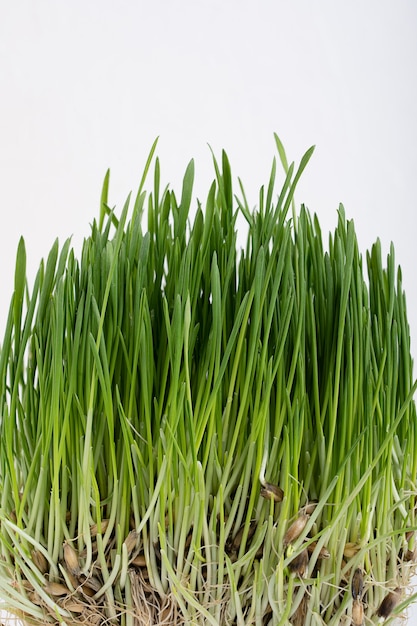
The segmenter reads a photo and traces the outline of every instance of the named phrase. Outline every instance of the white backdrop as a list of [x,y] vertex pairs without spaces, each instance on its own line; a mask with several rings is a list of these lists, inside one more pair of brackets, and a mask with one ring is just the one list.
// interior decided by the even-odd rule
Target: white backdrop
[[267,181],[274,151],[273,132],[280,134],[290,159],[298,160],[312,143],[317,149],[302,179],[295,198],[318,214],[324,232],[336,225],[338,204],[343,201],[348,218],[354,219],[363,252],[379,235],[385,252],[393,240],[407,295],[414,355],[417,351],[417,283],[415,279],[417,220],[417,119],[417,5],[414,0],[377,0],[341,2],[336,0],[260,0],[256,3],[239,0],[196,0],[110,1],[4,0],[1,4],[0,35],[0,179],[1,208],[0,251],[0,334],[2,338],[12,288],[15,253],[20,235],[24,235],[28,251],[29,279],[33,279],[41,257],[47,254],[56,236],[62,241],[71,234],[78,248],[98,210],[101,185],[107,167],[111,168],[110,203],[121,207],[130,189],[135,190],[151,143],[158,136],[163,180],[178,189],[189,158],[196,158],[196,194],[204,201],[213,174],[208,142],[219,156],[223,147],[228,153],[234,175],[243,178],[250,204],[256,204],[258,186]]

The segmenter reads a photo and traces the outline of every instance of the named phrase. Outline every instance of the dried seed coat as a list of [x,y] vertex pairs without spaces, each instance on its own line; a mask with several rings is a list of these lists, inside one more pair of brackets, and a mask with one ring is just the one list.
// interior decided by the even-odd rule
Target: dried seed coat
[[349,542],[345,544],[343,553],[346,558],[352,558],[361,549],[361,545],[351,542]]
[[85,608],[85,604],[82,603],[72,599],[73,598],[69,598],[65,600],[62,603],[63,608],[74,613],[82,613]]
[[137,544],[138,538],[138,534],[136,530],[131,530],[133,531],[130,531],[126,538],[124,542],[124,544],[126,547],[128,555],[130,556],[135,548]]
[[[232,551],[236,552],[239,550],[242,540],[244,532],[245,527],[243,524],[240,528],[235,536],[232,541],[230,546]],[[252,538],[256,530],[257,526],[256,520],[251,520],[247,536],[248,543]]]
[[61,583],[53,582],[47,582],[47,583],[44,588],[47,593],[53,596],[59,596],[70,595],[70,591],[66,586]]
[[302,512],[308,515],[311,515],[314,511],[317,506],[318,502],[316,501],[311,501],[302,507],[300,513]]
[[400,599],[401,589],[398,587],[392,591],[388,594],[385,597],[382,601],[377,611],[377,615],[383,618],[387,618],[392,612],[394,610]]
[[[108,519],[102,519],[101,522],[100,526],[101,530],[101,533],[105,533],[108,527],[110,520]],[[90,526],[90,536],[94,536],[97,535],[98,531],[98,524],[94,524]]]
[[353,603],[352,610],[352,622],[353,626],[362,626],[364,622],[364,613],[362,601],[359,599],[355,599]]
[[264,483],[261,487],[260,494],[263,498],[276,501],[274,502],[281,502],[284,496],[284,492],[278,485],[274,485],[269,483]]
[[32,553],[32,560],[35,565],[39,571],[43,574],[45,574],[49,569],[47,560],[43,554],[38,550],[33,550]]
[[310,516],[304,513],[303,513],[293,522],[285,534],[283,542],[284,548],[288,545],[294,542],[300,535],[304,529]]
[[[323,546],[320,551],[317,558],[321,559],[325,559],[330,558],[330,554],[326,547]],[[312,543],[308,545],[307,549],[310,555],[311,554],[312,554],[317,546],[317,542],[312,542]]]
[[297,575],[301,578],[304,578],[306,574],[309,560],[308,557],[308,552],[306,548],[300,553],[288,564],[288,568],[291,574]]
[[361,600],[363,592],[363,573],[361,569],[357,568],[354,573],[352,578],[351,591],[353,599],[356,600],[358,599]]
[[77,554],[75,550],[69,543],[65,542],[63,548],[64,559],[68,570],[73,576],[79,576],[81,572],[80,568]]
[[131,562],[131,564],[137,567],[145,567],[146,565],[146,559],[144,554],[138,554]]

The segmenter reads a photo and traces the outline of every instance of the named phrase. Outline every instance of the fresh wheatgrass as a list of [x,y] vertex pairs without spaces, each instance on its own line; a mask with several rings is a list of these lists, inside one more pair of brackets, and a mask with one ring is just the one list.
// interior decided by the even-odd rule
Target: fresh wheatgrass
[[[274,159],[268,185],[260,190],[258,208],[251,211],[240,183],[240,200],[234,196],[228,159],[214,160],[215,178],[204,204],[190,214],[194,172],[193,161],[186,169],[180,197],[160,185],[160,164],[156,158],[152,193],[143,191],[157,143],[152,148],[136,198],[118,213],[108,208],[108,175],[104,181],[100,214],[77,260],[69,240],[60,248],[57,240],[39,269],[32,288],[27,285],[24,241],[18,245],[14,290],[0,355],[0,596],[8,610],[28,624],[215,625],[361,625],[393,620],[414,599],[407,591],[416,560],[417,426],[409,332],[400,268],[396,268],[392,246],[384,266],[378,240],[362,260],[353,225],[340,206],[335,231],[324,245],[318,219],[302,207],[296,215],[293,198],[295,186],[313,151],[306,152],[297,169],[288,164],[278,136],[275,140],[286,177],[279,195],[275,192],[276,164]],[[244,251],[237,246],[237,216],[245,216],[248,233]]]

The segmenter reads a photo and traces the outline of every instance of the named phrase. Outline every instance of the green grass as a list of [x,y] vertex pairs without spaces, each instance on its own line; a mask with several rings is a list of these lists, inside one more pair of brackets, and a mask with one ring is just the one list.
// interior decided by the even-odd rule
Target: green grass
[[[23,239],[17,250],[15,286],[0,355],[0,595],[12,612],[34,622],[149,624],[349,624],[353,606],[351,580],[357,567],[362,570],[364,590],[357,602],[372,621],[385,595],[395,588],[406,589],[414,568],[416,519],[417,425],[409,331],[400,269],[396,267],[393,246],[384,265],[379,240],[366,255],[365,263],[359,251],[354,226],[340,205],[335,230],[324,244],[318,218],[303,207],[296,213],[293,190],[313,151],[307,151],[297,168],[288,164],[281,142],[275,138],[285,177],[280,193],[276,192],[276,161],[255,210],[250,210],[239,180],[241,200],[234,196],[229,162],[224,151],[220,164],[214,158],[215,178],[204,205],[192,210],[194,163],[187,166],[180,195],[161,187],[159,160],[155,160],[152,192],[144,192],[157,142],[152,148],[137,195],[118,213],[108,207],[109,175],[103,185],[100,214],[77,260],[69,240],[60,247],[56,241],[46,261],[42,261],[33,286],[26,285],[26,257]],[[290,542],[286,531],[312,501],[305,527]],[[245,217],[248,233],[244,250],[237,249],[237,216]],[[282,502],[260,495],[268,483],[284,491]],[[74,571],[64,554],[64,544],[74,547],[77,565]],[[312,546],[304,571],[295,565],[307,546]],[[397,613],[413,599],[400,592]],[[54,595],[58,581],[65,586],[62,595]]]

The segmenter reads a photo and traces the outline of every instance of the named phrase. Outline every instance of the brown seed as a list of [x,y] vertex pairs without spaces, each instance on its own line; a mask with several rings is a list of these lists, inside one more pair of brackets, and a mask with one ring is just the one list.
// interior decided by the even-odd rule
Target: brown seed
[[[110,520],[108,519],[104,519],[102,520],[101,521],[100,527],[101,529],[101,533],[105,533],[108,527]],[[98,532],[98,524],[94,524],[90,526],[90,535],[92,536],[96,536]]]
[[191,529],[186,537],[185,546],[186,549],[190,547],[191,545],[193,535],[193,531]]
[[75,576],[79,576],[81,572],[78,559],[77,553],[74,549],[69,543],[65,542],[63,546],[64,559],[68,570],[71,574]]
[[395,608],[399,601],[401,596],[401,589],[397,587],[397,588],[392,591],[385,596],[380,605],[377,611],[377,614],[379,617],[386,618],[390,615]]
[[352,610],[352,625],[355,626],[362,626],[364,622],[364,613],[362,601],[358,598],[353,601]]
[[45,586],[44,588],[47,593],[53,596],[59,596],[70,595],[70,591],[66,586],[61,583],[54,582],[50,582],[48,581]]
[[345,544],[343,553],[346,558],[348,559],[353,557],[361,549],[361,545],[351,542],[349,542]]
[[139,568],[146,567],[146,559],[144,554],[138,554],[133,560],[132,558],[131,564],[135,566],[136,567],[141,567]]
[[264,551],[264,543],[263,541],[257,550],[254,558],[258,560],[262,558]]
[[273,500],[276,502],[281,502],[284,496],[284,492],[278,485],[274,485],[266,482],[261,486],[260,495],[266,499]]
[[308,565],[308,552],[306,548],[300,553],[288,564],[288,568],[291,574],[297,575],[301,578],[304,578],[306,574]]
[[44,574],[49,570],[48,563],[46,557],[38,550],[33,550],[32,553],[32,560],[34,564],[41,573]]
[[124,542],[124,544],[126,547],[128,555],[130,556],[137,544],[138,536],[138,534],[136,530],[131,530],[133,531],[130,531],[126,538]]
[[313,500],[314,501],[309,502],[305,505],[304,505],[300,511],[300,513],[302,512],[308,515],[311,515],[314,511],[317,506],[318,502]]
[[290,623],[291,621],[292,626],[304,626],[306,621],[308,602],[308,595],[305,593],[295,612],[290,618]]
[[101,589],[102,585],[102,584],[99,579],[93,576],[89,576],[85,581],[83,584],[83,588],[87,587],[96,593],[97,592]]
[[22,581],[13,580],[10,582],[11,586],[15,589],[19,589],[21,587],[26,591],[31,593],[34,589],[33,585],[27,580],[25,579],[20,580]]
[[415,547],[414,550],[407,550],[404,555],[404,561],[409,562],[416,562],[417,560],[417,547]]
[[284,548],[288,545],[294,542],[300,535],[304,529],[310,516],[304,513],[303,513],[294,521],[288,529],[284,537],[283,544]]
[[[242,540],[245,526],[243,524],[233,539],[230,548],[233,552],[237,552],[239,550]],[[249,527],[248,532],[247,539],[248,543],[252,538],[255,532],[257,527],[256,520],[252,520]]]
[[74,613],[82,613],[85,608],[85,604],[82,603],[72,599],[73,598],[69,598],[65,600],[62,603],[63,608]]
[[351,591],[353,599],[355,600],[359,599],[360,600],[362,599],[363,589],[363,573],[361,569],[357,568],[354,573],[352,578]]
[[66,571],[66,575],[69,583],[74,590],[78,588],[80,584],[79,579],[79,578],[67,570]]
[[[91,550],[93,555],[96,555],[98,550],[97,545],[97,541],[92,541],[91,544]],[[87,555],[87,550],[85,547],[79,554],[79,555],[81,558],[85,558]]]
[[85,583],[83,583],[78,589],[77,591],[81,591],[82,595],[87,599],[93,598],[94,595],[95,597],[96,591],[90,587]]
[[[322,547],[318,555],[319,560],[320,559],[325,559],[330,558],[330,554],[326,547]],[[310,555],[313,553],[317,545],[317,542],[312,542],[312,543],[308,545],[307,549]]]
[[101,587],[102,586],[97,586],[95,582],[91,582],[91,576],[89,579],[82,581],[78,588],[77,587],[77,592],[81,592],[81,593],[90,603],[90,599],[94,597]]
[[28,599],[34,604],[40,606],[42,605],[42,599],[36,591],[34,591],[28,594]]

